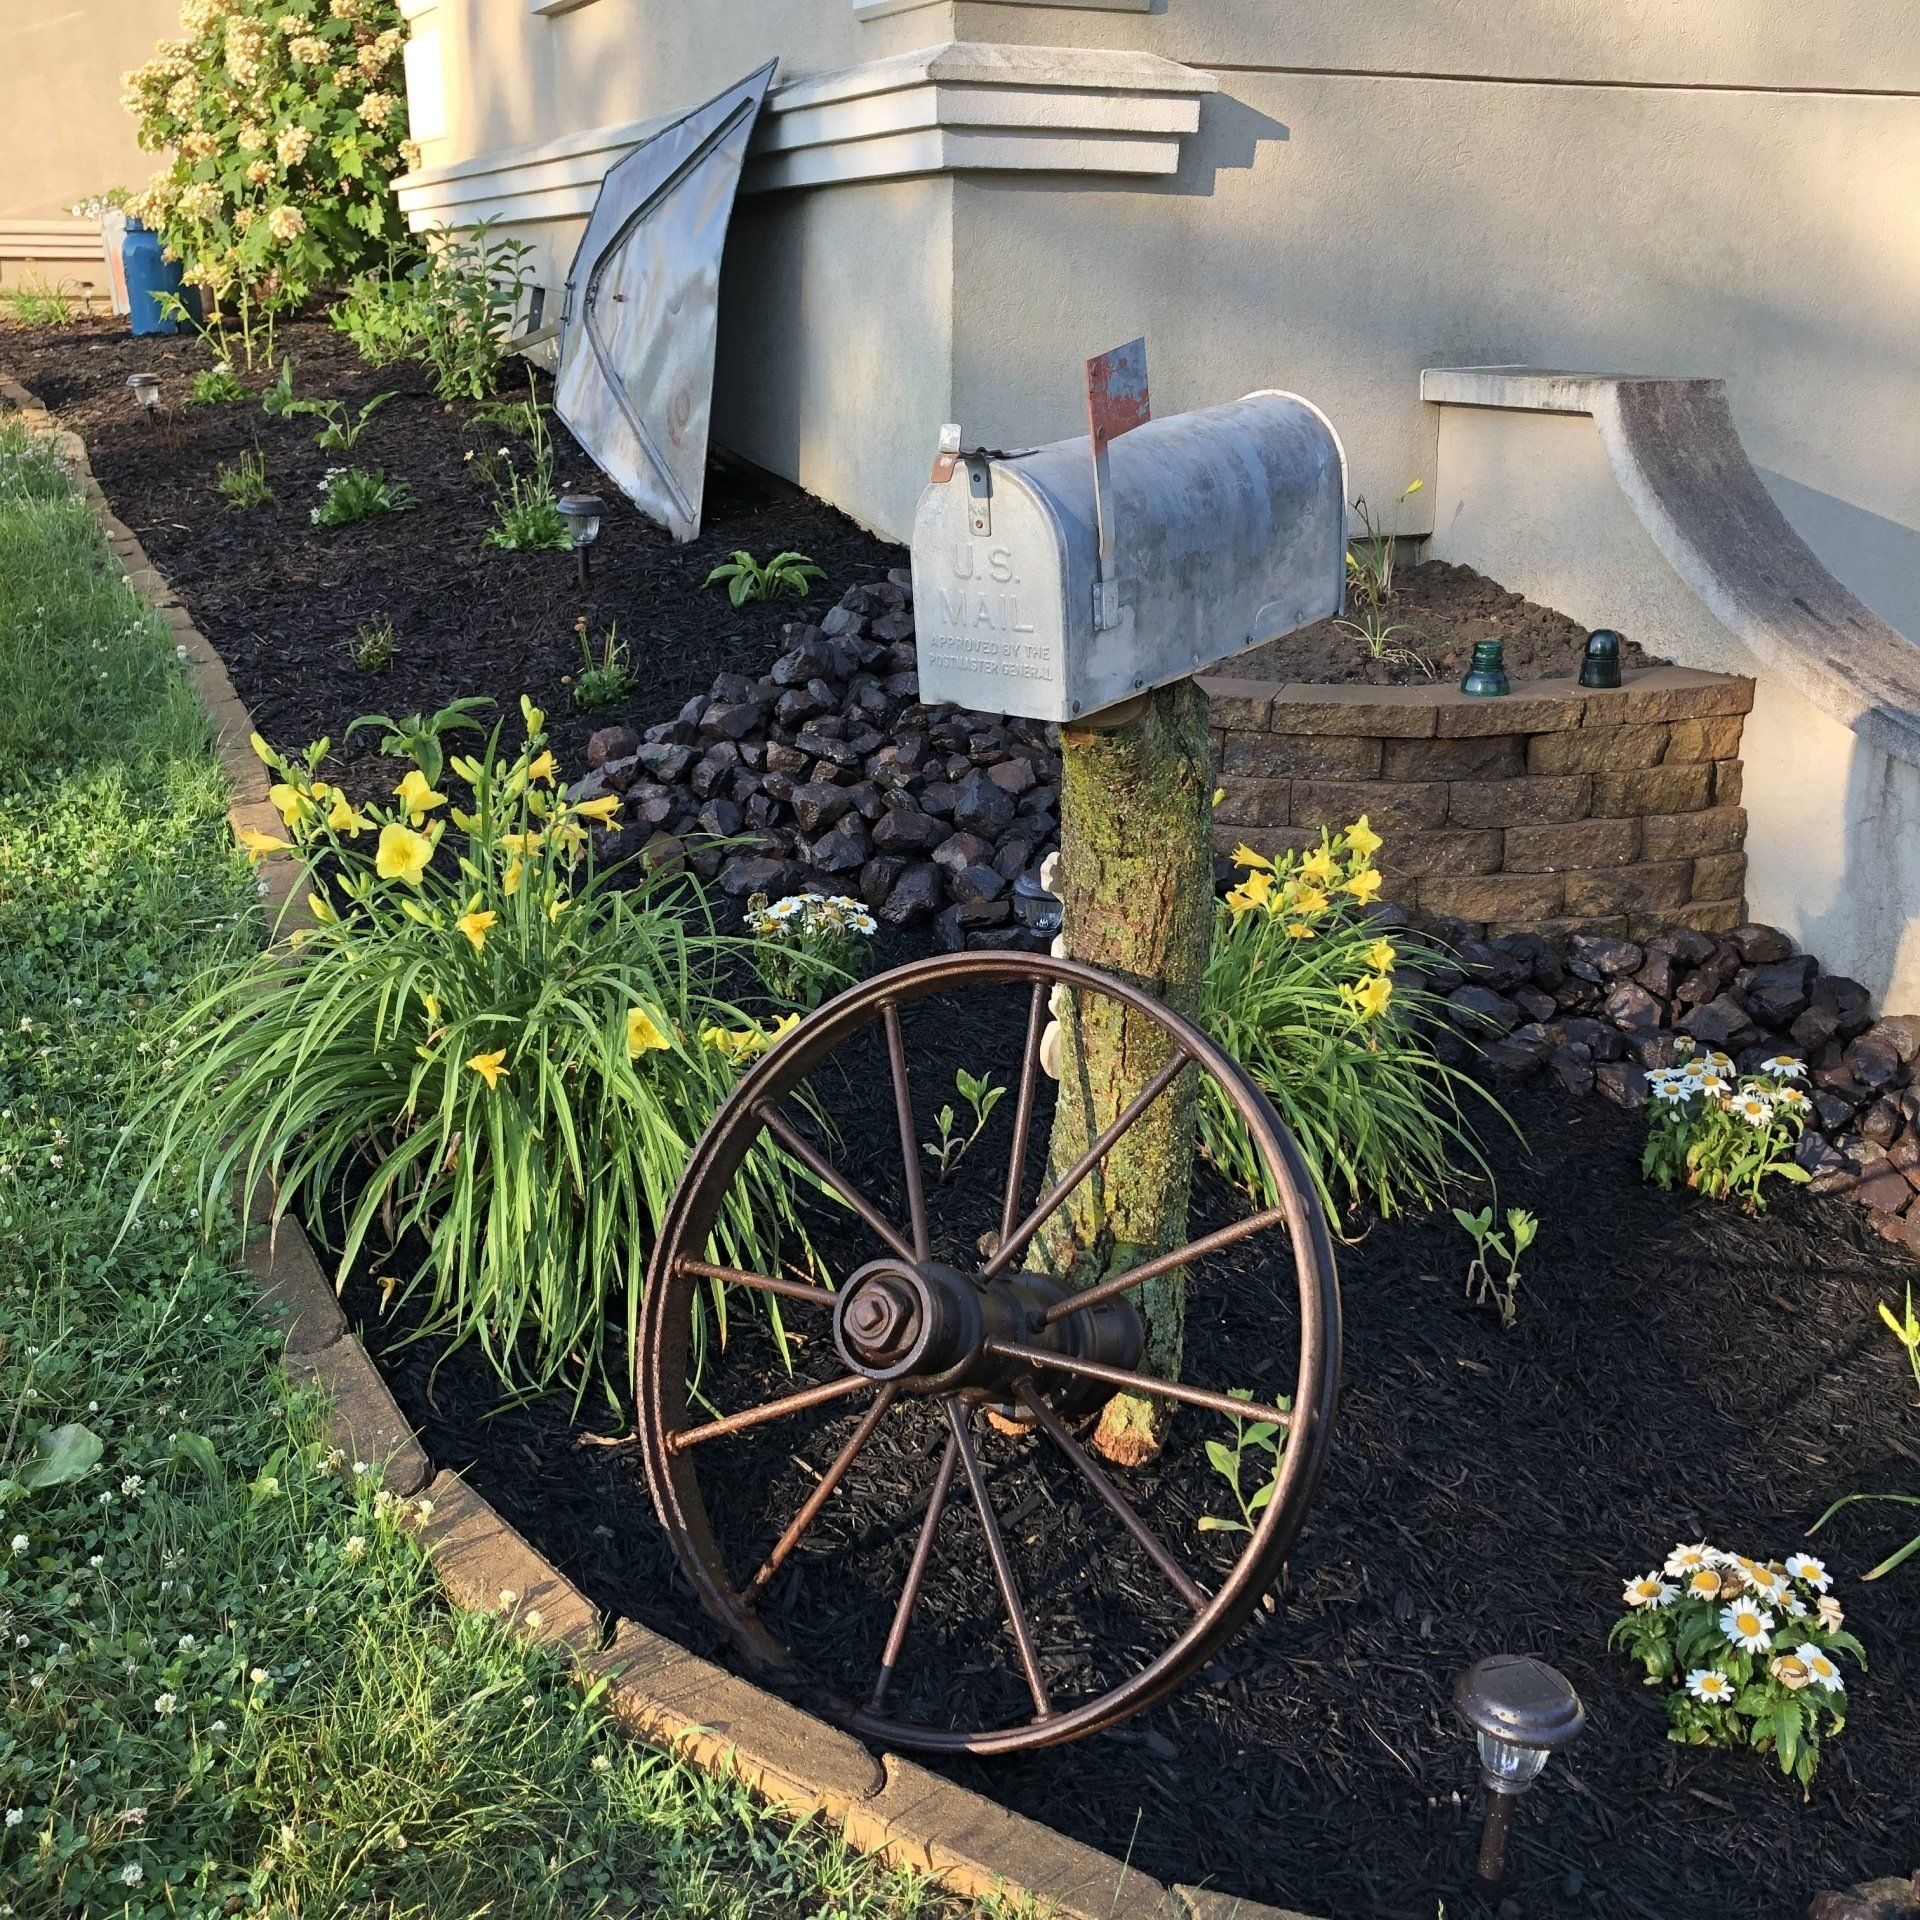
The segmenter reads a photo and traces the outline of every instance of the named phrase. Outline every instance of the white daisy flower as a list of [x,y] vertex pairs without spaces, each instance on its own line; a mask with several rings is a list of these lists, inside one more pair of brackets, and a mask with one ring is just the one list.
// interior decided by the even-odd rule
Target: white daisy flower
[[1830,1632],[1838,1630],[1844,1623],[1844,1610],[1836,1597],[1829,1594],[1823,1594],[1817,1604],[1817,1617],[1821,1627]]
[[1772,1117],[1772,1109],[1766,1100],[1752,1093],[1736,1095],[1729,1102],[1730,1110],[1753,1126],[1758,1127],[1766,1125]]
[[1802,1690],[1810,1683],[1811,1674],[1805,1663],[1795,1655],[1788,1654],[1776,1657],[1769,1666],[1769,1675],[1792,1693]]
[[1844,1692],[1844,1681],[1836,1663],[1821,1649],[1810,1643],[1804,1643],[1795,1650],[1795,1656],[1807,1669],[1811,1683],[1831,1692]]
[[1789,1595],[1784,1606],[1784,1610],[1790,1619],[1806,1619],[1808,1611],[1803,1601],[1796,1595]]
[[1687,1577],[1686,1588],[1689,1596],[1698,1600],[1709,1601],[1718,1598],[1722,1579],[1721,1573],[1713,1567],[1702,1567]]
[[1731,1072],[1734,1064],[1730,1056],[1723,1051],[1709,1049],[1703,1057],[1709,1065],[1724,1072]]
[[1782,1081],[1800,1079],[1806,1077],[1807,1069],[1804,1062],[1785,1053],[1772,1057],[1762,1062],[1759,1070],[1773,1079]]
[[1693,1083],[1698,1091],[1716,1097],[1726,1094],[1731,1090],[1731,1084],[1723,1074],[1710,1071],[1699,1075]]
[[1672,1604],[1677,1595],[1677,1589],[1670,1583],[1662,1579],[1658,1572],[1650,1572],[1626,1583],[1623,1589],[1623,1600],[1631,1607],[1638,1609],[1660,1609]]
[[1810,1103],[1806,1094],[1797,1087],[1785,1084],[1776,1086],[1770,1096],[1777,1107],[1796,1112],[1806,1109]]
[[1706,1704],[1721,1705],[1730,1703],[1736,1691],[1733,1683],[1727,1675],[1710,1668],[1698,1668],[1688,1674],[1686,1684],[1688,1691],[1698,1700]]
[[1678,1544],[1666,1559],[1663,1570],[1668,1575],[1678,1577],[1711,1566],[1711,1550],[1704,1542],[1695,1545]]
[[1729,1643],[1747,1652],[1764,1652],[1770,1647],[1773,1624],[1772,1616],[1754,1601],[1736,1600],[1723,1609],[1719,1617],[1720,1626]]
[[1785,1565],[1786,1572],[1792,1578],[1811,1586],[1818,1592],[1825,1593],[1831,1585],[1831,1577],[1824,1563],[1816,1557],[1803,1553],[1797,1552],[1788,1556]]
[[1697,1089],[1691,1083],[1683,1079],[1651,1088],[1652,1097],[1661,1103],[1677,1105],[1686,1102]]

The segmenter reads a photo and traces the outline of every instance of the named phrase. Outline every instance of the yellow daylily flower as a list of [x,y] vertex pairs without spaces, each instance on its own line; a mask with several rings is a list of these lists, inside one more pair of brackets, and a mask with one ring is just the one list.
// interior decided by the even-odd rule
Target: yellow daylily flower
[[1243,883],[1228,891],[1225,902],[1236,917],[1265,904],[1274,884],[1274,877],[1271,871],[1250,871]]
[[433,808],[446,804],[447,796],[436,791],[417,767],[408,771],[394,790],[416,825]]
[[271,767],[275,765],[277,756],[269,744],[259,732],[255,731],[249,734],[249,746],[261,763]]
[[1299,870],[1302,878],[1324,887],[1333,884],[1337,876],[1337,869],[1332,855],[1327,846],[1323,845],[1309,854],[1302,862]]
[[671,1039],[642,1007],[629,1008],[625,1020],[625,1033],[627,1050],[630,1058],[636,1058],[644,1053],[671,1049]]
[[505,895],[511,897],[517,893],[521,883],[523,872],[523,861],[516,855],[510,861],[503,876],[502,886]]
[[314,920],[323,925],[337,924],[340,916],[325,891],[321,889],[308,894],[307,905]]
[[1328,904],[1326,894],[1315,886],[1300,886],[1293,891],[1291,905],[1296,913],[1307,916],[1314,916],[1324,912]]
[[797,1028],[801,1016],[796,1012],[791,1012],[774,1021],[767,1031],[767,1044],[769,1048],[781,1041]]
[[455,921],[455,928],[466,937],[476,952],[483,950],[487,933],[497,923],[498,914],[491,910],[471,910]]
[[551,750],[545,750],[528,765],[527,776],[532,781],[550,781],[555,777],[557,770],[557,762]]
[[430,1027],[439,1027],[441,1020],[441,1011],[437,996],[428,992],[423,997],[423,1004]]
[[336,832],[343,832],[355,837],[369,828],[371,823],[353,805],[346,795],[336,788],[330,790],[327,818],[327,825]]
[[568,910],[572,903],[566,896],[557,896],[549,906],[548,911],[548,917],[550,924],[557,924],[562,915]]
[[520,701],[520,706],[529,738],[541,734],[544,730],[545,716],[542,710],[533,704],[529,698],[523,694]]
[[1288,923],[1285,930],[1288,937],[1297,940],[1309,940],[1317,937],[1316,931],[1309,923],[1302,921]]
[[471,1056],[464,1064],[484,1078],[490,1091],[495,1090],[500,1082],[507,1074],[505,1049]]
[[294,786],[282,782],[273,784],[269,790],[268,798],[290,830],[297,830],[311,820],[318,811],[314,800]]
[[1383,974],[1367,975],[1357,986],[1343,987],[1343,994],[1352,1008],[1364,1018],[1376,1017],[1384,1012],[1391,1001],[1393,990],[1392,981]]
[[1251,871],[1269,873],[1273,872],[1273,862],[1243,843],[1235,847],[1232,857],[1234,863]]
[[394,822],[382,827],[376,855],[376,871],[382,879],[399,879],[417,887],[433,855],[433,841],[426,836]]
[[622,803],[621,795],[608,794],[590,801],[575,804],[573,811],[577,816],[589,819],[603,826],[610,826],[619,813]]
[[1397,950],[1389,940],[1383,938],[1375,941],[1366,949],[1362,957],[1366,966],[1379,973],[1390,973],[1397,963]]
[[1383,844],[1382,838],[1370,828],[1368,816],[1363,813],[1347,830],[1346,839],[1350,850],[1365,860],[1370,860]]
[[254,863],[271,854],[293,850],[291,842],[252,828],[239,828],[235,837]]
[[1377,895],[1383,883],[1381,874],[1376,869],[1366,868],[1352,874],[1343,884],[1343,889],[1364,905]]
[[543,844],[544,836],[538,832],[525,833],[515,832],[500,835],[499,845],[509,853],[514,855],[537,852]]

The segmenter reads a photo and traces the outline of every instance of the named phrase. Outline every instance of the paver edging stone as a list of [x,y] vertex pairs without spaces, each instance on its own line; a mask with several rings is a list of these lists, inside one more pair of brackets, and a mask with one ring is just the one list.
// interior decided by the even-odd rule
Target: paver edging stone
[[[599,1689],[617,1722],[708,1771],[734,1776],[765,1802],[798,1818],[828,1818],[861,1852],[925,1874],[961,1897],[1006,1897],[1066,1920],[1307,1920],[1307,1916],[1193,1886],[1172,1887],[891,1753],[876,1757],[853,1737],[633,1621],[607,1622],[591,1602],[465,1481],[433,1464],[346,1318],[298,1219],[273,1213],[262,1194],[249,1210],[243,1259],[263,1313],[286,1329],[281,1364],[290,1377],[327,1392],[332,1438],[355,1459],[378,1467],[390,1492],[421,1499],[421,1540],[452,1605],[504,1618],[514,1629],[563,1653],[583,1687]],[[190,686],[208,715],[232,792],[230,825],[277,831],[265,771],[247,744],[255,726],[217,654],[111,508],[91,471],[81,437],[61,429],[32,395],[0,370],[0,408],[51,436],[135,591],[168,621]],[[269,923],[294,922],[292,862],[274,861],[261,868],[261,900]]]

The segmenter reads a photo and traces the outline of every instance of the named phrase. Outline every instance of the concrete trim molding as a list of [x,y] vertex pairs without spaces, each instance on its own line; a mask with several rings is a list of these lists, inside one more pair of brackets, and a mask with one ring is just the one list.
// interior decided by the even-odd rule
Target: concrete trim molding
[[[613,1718],[630,1733],[710,1772],[736,1778],[767,1804],[798,1819],[828,1818],[863,1852],[933,1879],[964,1898],[1008,1900],[1059,1920],[1308,1920],[1307,1916],[1195,1886],[1169,1886],[890,1753],[876,1756],[846,1733],[632,1621],[607,1618],[463,1479],[435,1468],[348,1322],[299,1222],[261,1205],[251,1213],[243,1258],[262,1313],[283,1328],[282,1365],[290,1377],[325,1394],[334,1443],[378,1467],[389,1491],[417,1502],[421,1539],[450,1603],[550,1647],[570,1664],[581,1687],[600,1687]],[[172,627],[190,684],[208,715],[233,795],[228,817],[234,826],[277,826],[264,769],[247,746],[255,726],[217,654],[105,499],[78,435],[60,431],[42,404],[0,369],[0,405],[32,430],[51,434],[134,590]],[[293,890],[297,868],[288,860],[262,865],[263,906],[271,923]]]
[[[941,173],[995,170],[1150,177],[1171,175],[1178,167],[1182,141],[1198,130],[1201,100],[1219,86],[1214,76],[1155,55],[1126,51],[954,41],[787,83],[770,94],[740,189],[749,194]],[[660,117],[590,129],[404,174],[393,185],[411,229],[470,226],[487,217],[521,221],[587,217],[607,168],[664,123]]]
[[80,218],[55,218],[51,219],[15,219],[0,221],[0,260],[54,261],[75,260],[105,266],[99,221]]
[[1768,671],[1871,744],[1910,765],[1920,765],[1920,650],[1847,591],[1796,533],[1764,487],[1740,439],[1722,381],[1490,366],[1426,369],[1421,376],[1421,397],[1432,404],[1591,416],[1618,486],[1663,557],[1710,613]]
[[[979,0],[984,3],[1012,6],[1048,7],[1058,10],[1135,12],[1146,13],[1153,11],[1154,0]],[[952,5],[954,0],[852,0],[852,10],[856,18],[864,22],[941,5]]]

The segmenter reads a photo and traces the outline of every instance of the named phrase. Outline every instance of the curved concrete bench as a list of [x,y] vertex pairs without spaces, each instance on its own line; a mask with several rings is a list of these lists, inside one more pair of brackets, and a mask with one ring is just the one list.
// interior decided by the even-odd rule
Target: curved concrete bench
[[1441,409],[1431,557],[1467,564],[1587,625],[1619,627],[1653,652],[1688,666],[1755,677],[1757,694],[1745,744],[1750,903],[1754,914],[1784,927],[1831,966],[1856,974],[1887,1007],[1920,1007],[1920,648],[1870,610],[1830,572],[1775,505],[1742,444],[1721,380],[1497,367],[1426,369],[1421,397]]

